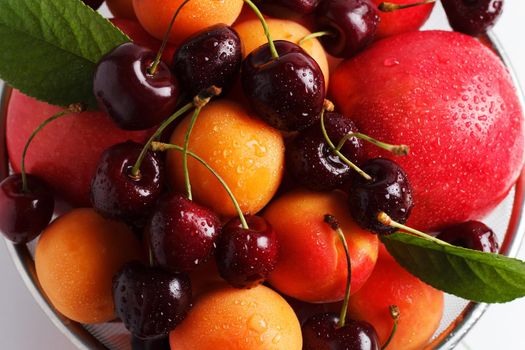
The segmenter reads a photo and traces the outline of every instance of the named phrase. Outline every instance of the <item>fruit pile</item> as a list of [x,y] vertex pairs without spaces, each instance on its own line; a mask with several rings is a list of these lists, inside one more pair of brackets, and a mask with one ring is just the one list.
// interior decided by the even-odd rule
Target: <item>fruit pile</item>
[[71,320],[87,324],[118,320],[132,333],[132,349],[251,349],[388,349],[417,350],[427,346],[441,321],[445,292],[476,302],[505,302],[525,296],[525,263],[497,254],[499,247],[495,233],[480,221],[504,199],[521,174],[525,160],[524,116],[511,78],[499,58],[476,37],[482,36],[498,19],[504,1],[441,0],[454,31],[418,31],[433,10],[435,0],[385,2],[374,0],[106,0],[115,18],[108,21],[95,11],[103,1],[55,0],[0,2],[0,77],[13,87],[7,114],[7,146],[13,174],[0,182],[0,231],[15,244],[26,244],[36,238],[35,267],[42,290],[56,309]]

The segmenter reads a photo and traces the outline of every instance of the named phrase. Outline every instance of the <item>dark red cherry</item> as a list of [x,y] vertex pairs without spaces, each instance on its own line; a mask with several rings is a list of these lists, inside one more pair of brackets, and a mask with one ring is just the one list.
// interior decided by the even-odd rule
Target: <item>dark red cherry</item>
[[412,189],[406,174],[404,170],[396,163],[388,159],[377,158],[365,162],[361,168],[364,172],[372,177],[372,180],[367,180],[356,172],[353,172],[348,200],[351,214],[355,221],[363,228],[379,234],[389,234],[394,232],[398,229],[383,225],[377,219],[379,212],[384,212],[390,216],[396,222],[403,224],[407,221],[413,207]]
[[485,33],[489,29],[494,25],[501,15],[503,8],[503,0],[442,0],[442,4],[446,12],[451,27],[456,31],[475,36]]
[[313,13],[319,4],[320,0],[264,0],[260,2],[259,6],[263,12],[273,16],[280,17],[294,17],[307,15]]
[[317,31],[330,31],[334,35],[324,36],[320,38],[323,45],[327,52],[336,57],[343,58],[347,58],[353,56],[373,41],[380,19],[377,11],[377,7],[369,0],[322,0],[316,12]]
[[302,130],[311,125],[318,120],[322,109],[325,96],[325,82],[324,77],[316,61],[297,45],[287,41],[279,40],[274,42],[280,58],[273,60],[268,43],[263,45],[249,54],[243,63],[241,73],[241,79],[245,94],[253,108],[262,119],[278,129],[290,131]]
[[46,184],[36,177],[31,175],[27,175],[28,187],[29,191],[24,193],[23,189],[22,178],[21,174],[16,174],[8,177],[0,183],[0,230],[6,238],[15,243],[25,244],[33,240],[44,230],[51,220],[54,210],[54,198],[52,193]]
[[82,0],[85,4],[89,6],[95,10],[99,9],[102,4],[105,1],[103,0]]
[[131,171],[144,145],[129,141],[109,147],[102,155],[91,184],[91,202],[94,209],[105,217],[123,220],[129,222],[135,222],[140,218],[148,217],[161,195],[164,185],[164,175],[162,162],[156,153],[148,151],[141,165],[139,174],[133,176]]
[[216,86],[222,88],[225,92],[232,86],[240,70],[242,59],[242,47],[240,39],[236,31],[230,27],[222,24],[207,29],[193,36],[183,43],[174,56],[173,71],[183,87],[185,93],[191,96],[195,96],[203,90],[211,86]]
[[436,237],[442,240],[454,245],[470,249],[482,251],[482,252],[497,253],[499,249],[499,246],[497,237],[493,231],[483,223],[476,221],[470,221],[458,224],[445,229]]
[[192,291],[189,277],[185,274],[176,274],[152,267],[147,267],[138,262],[132,262],[125,265],[115,276],[113,280],[113,296],[116,313],[126,327],[134,336],[144,339],[161,337],[166,335],[180,323],[186,316],[191,306],[191,299]]
[[102,58],[97,66],[94,78],[94,93],[97,99],[100,109],[107,113],[120,128],[128,130],[141,130],[153,127],[167,118],[175,111],[179,92],[179,87],[176,79],[166,64],[161,61],[154,74],[150,74],[149,70],[157,54],[148,49],[132,43],[126,43],[119,46]]
[[159,338],[149,339],[142,339],[134,336],[132,337],[131,346],[131,350],[170,350],[169,337],[167,336]]
[[233,219],[224,226],[217,243],[216,254],[216,260],[218,269],[220,274],[228,283],[237,288],[252,288],[263,282],[274,269],[277,263],[278,253],[279,247],[276,233],[271,226],[264,218],[257,216],[247,216],[246,220],[250,229],[243,228],[238,218]]
[[[298,134],[288,145],[286,149],[286,160],[287,170],[296,182],[310,189],[320,191],[331,190],[339,187],[350,179],[353,170],[336,155],[332,152],[323,135],[320,122],[317,122]],[[327,134],[335,145],[347,134],[358,132],[357,128],[351,120],[338,113],[326,112],[324,120]],[[340,150],[343,155],[356,164],[360,164],[364,159],[363,145],[361,140],[351,137]]]
[[317,314],[311,318],[302,326],[303,344],[303,350],[377,350],[381,349],[379,340],[376,332],[372,325],[363,321],[347,320],[343,327],[338,327],[339,316],[331,313]]
[[173,194],[162,199],[155,210],[147,228],[148,235],[154,260],[161,266],[174,271],[191,271],[201,264],[205,263],[213,252],[221,229],[221,222],[215,213],[208,209],[199,205],[183,196],[178,194]]

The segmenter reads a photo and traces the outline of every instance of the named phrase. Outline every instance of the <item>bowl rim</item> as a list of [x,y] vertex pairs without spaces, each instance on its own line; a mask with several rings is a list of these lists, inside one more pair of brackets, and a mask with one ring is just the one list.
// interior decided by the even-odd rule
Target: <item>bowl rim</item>
[[[42,290],[37,278],[33,258],[27,245],[18,245],[4,239],[8,252],[25,284],[40,307],[57,328],[80,350],[110,350],[103,343],[92,334],[81,324],[68,319],[54,308],[45,294]],[[488,308],[489,304],[470,302],[450,325],[429,344],[425,349],[444,350],[454,349],[463,338],[472,328]],[[525,216],[521,215],[525,205],[525,169],[523,169],[514,187],[515,191],[510,220],[500,252],[511,257],[516,256],[525,237]],[[0,82],[0,158],[6,161],[0,162],[0,181],[8,175],[9,169],[5,136],[7,108],[12,89]],[[517,92],[519,100],[523,110],[525,106],[524,94],[510,60],[497,37],[493,32],[489,32],[483,39],[492,46],[493,51],[498,55],[509,72]]]

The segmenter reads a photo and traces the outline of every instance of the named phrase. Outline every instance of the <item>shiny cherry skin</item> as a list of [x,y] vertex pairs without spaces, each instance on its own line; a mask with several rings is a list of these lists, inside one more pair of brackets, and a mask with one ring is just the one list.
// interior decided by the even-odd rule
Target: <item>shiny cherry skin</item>
[[313,13],[319,4],[321,0],[265,0],[260,3],[260,7],[263,12],[273,16],[280,17],[294,17],[307,15]]
[[89,6],[95,10],[98,10],[104,1],[105,0],[82,0],[85,4]]
[[470,35],[475,36],[483,34],[494,25],[501,15],[503,8],[504,0],[442,0],[442,4],[446,12],[449,23],[454,30]]
[[155,126],[175,112],[179,91],[179,86],[177,80],[165,63],[160,62],[154,75],[150,74],[149,70],[156,57],[156,53],[148,49],[132,43],[126,43],[119,46],[102,58],[96,68],[93,86],[94,92],[100,109],[108,114],[119,127],[126,130],[144,130]]
[[235,81],[239,73],[243,57],[242,52],[242,46],[238,33],[232,28],[225,25],[216,25],[201,32],[193,36],[183,43],[174,56],[174,60],[172,69],[175,74],[184,88],[184,93],[194,96],[198,94],[203,90],[213,85],[221,88],[225,91],[229,90]]
[[253,108],[261,118],[274,127],[286,131],[298,131],[306,128],[318,120],[322,109],[325,96],[325,79],[316,61],[297,45],[288,41],[278,40],[274,42],[279,55],[279,59],[273,59],[268,44],[262,45],[247,56],[242,65],[241,78],[245,94]]
[[320,37],[321,42],[326,51],[333,56],[340,58],[348,58],[354,55],[363,49],[374,40],[380,18],[377,12],[377,7],[369,0],[322,0],[316,12],[317,31],[330,31],[333,35]]
[[24,192],[23,190],[21,174],[14,174],[3,180],[0,184],[0,230],[6,238],[14,243],[23,244],[30,242],[34,239],[44,230],[51,220],[53,215],[55,202],[53,194],[46,184],[38,178],[31,175],[27,175],[29,192]]
[[154,267],[147,267],[138,262],[132,262],[125,265],[115,276],[113,280],[113,296],[116,313],[130,332],[135,336],[143,339],[156,338],[165,336],[185,318],[191,306],[192,300],[192,291],[189,277],[183,273],[176,274]]
[[343,327],[338,327],[339,315],[330,313],[323,313],[312,317],[302,326],[303,342],[303,350],[377,350],[381,349],[379,340],[376,332],[372,325],[363,321],[347,320]]
[[489,253],[497,253],[499,249],[498,239],[494,232],[484,224],[478,221],[469,221],[467,222],[448,227],[440,232],[437,238],[457,246]]
[[134,350],[170,350],[169,340],[168,336],[159,338],[151,339],[143,339],[132,336],[131,349]]
[[356,172],[353,173],[348,197],[350,210],[352,216],[357,223],[363,228],[379,234],[390,234],[396,231],[397,229],[384,225],[377,220],[377,217],[380,212],[384,212],[390,216],[393,220],[404,225],[408,219],[414,204],[411,185],[405,172],[397,163],[388,159],[380,158],[375,158],[364,163],[361,169],[373,178],[369,182]]
[[[323,135],[320,122],[317,122],[306,129],[302,131],[286,146],[286,164],[288,173],[300,184],[312,190],[323,191],[335,189],[339,187],[349,180],[352,174],[353,170],[332,152]],[[332,112],[326,112],[324,119],[327,133],[331,140],[336,146],[346,134],[358,132],[357,128],[351,120],[338,113]],[[359,165],[364,159],[363,142],[356,138],[350,138],[341,149],[342,154],[354,163]]]
[[257,216],[245,216],[249,229],[242,228],[241,221],[237,218],[233,219],[224,226],[217,243],[216,256],[216,261],[219,273],[228,283],[237,288],[251,288],[256,286],[263,282],[274,269],[277,263],[279,246],[278,243],[277,235],[271,226],[264,218]]
[[119,219],[131,223],[148,216],[158,201],[164,188],[165,179],[162,162],[158,155],[152,152],[148,151],[140,167],[140,173],[136,176],[131,175],[131,170],[139,156],[144,146],[131,141],[127,141],[113,146],[106,150],[102,155],[91,184],[91,202],[94,209],[106,218]]
[[156,263],[169,270],[187,272],[191,271],[201,264],[205,263],[212,254],[221,231],[221,222],[215,213],[205,207],[201,206],[179,194],[173,194],[161,199],[150,220],[147,231],[153,257]]

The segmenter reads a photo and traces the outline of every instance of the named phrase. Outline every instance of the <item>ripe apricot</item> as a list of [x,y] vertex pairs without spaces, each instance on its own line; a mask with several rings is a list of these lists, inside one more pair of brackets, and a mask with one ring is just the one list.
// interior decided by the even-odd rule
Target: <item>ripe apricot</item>
[[[280,184],[284,165],[284,143],[280,133],[253,116],[242,106],[234,102],[226,100],[219,100],[211,103],[203,108],[191,135],[189,149],[204,159],[220,174],[231,189],[238,201],[243,212],[255,214],[270,201]],[[224,216],[235,216],[236,212],[231,200],[216,178],[201,164],[190,158],[188,164],[194,198],[201,204],[209,207]],[[181,152],[170,151],[167,158],[167,168],[170,182],[177,190],[184,191],[184,179]],[[187,117],[176,129],[171,138],[171,142],[182,146],[189,122]]]
[[129,19],[136,20],[135,12],[133,6],[133,0],[106,0],[106,3],[109,9],[115,18]]
[[[234,25],[234,29],[238,32],[244,47],[244,56],[246,56],[261,45],[267,43],[267,39],[265,35],[259,19],[253,18],[238,23]],[[300,40],[311,33],[307,28],[291,20],[276,19],[270,18],[266,20],[273,40],[287,40],[292,42],[298,44]],[[301,46],[319,65],[325,78],[326,86],[328,86],[329,76],[329,69],[327,56],[320,42],[316,39],[312,39],[304,42]]]
[[142,253],[140,244],[131,231],[125,224],[104,219],[92,209],[75,209],[56,220],[44,231],[36,247],[35,262],[37,275],[42,288],[56,309],[72,320],[83,323],[97,323],[109,321],[114,318],[114,305],[112,295],[112,277],[126,262],[142,259]]
[[215,350],[219,349],[238,350],[302,350],[302,336],[299,322],[293,310],[281,296],[272,290],[262,285],[248,290],[235,289],[225,285],[201,296],[197,301],[184,322],[170,333],[170,342],[171,350]]
[[[170,42],[177,44],[181,43],[190,36],[214,24],[221,23],[228,25],[232,25],[240,13],[243,5],[243,0],[195,0],[189,2],[180,12],[177,18],[173,29],[170,33]],[[163,38],[166,32],[174,14],[183,2],[183,0],[133,0],[133,4],[137,18],[142,25],[150,34],[159,39]]]
[[278,263],[274,271],[269,277],[269,282],[282,293],[303,301],[317,303],[325,303],[343,300],[346,287],[347,269],[346,258],[342,244],[337,235],[324,220],[326,213],[336,217],[345,235],[349,249],[352,265],[352,274],[351,293],[357,292],[366,281],[374,268],[378,251],[378,240],[377,236],[358,227],[351,217],[346,205],[346,195],[340,192],[325,193],[302,191],[297,191],[283,195],[268,206],[263,215],[274,228],[278,236],[280,246]]
[[392,331],[393,322],[389,310],[389,305],[398,305],[400,312],[399,322],[396,334],[388,347],[391,350],[416,350],[423,349],[435,332],[439,325],[442,317],[444,302],[444,293],[427,285],[403,269],[386,251],[382,249],[374,271],[363,287],[351,297],[348,310],[350,318],[364,320],[372,324],[376,330],[383,345]]

